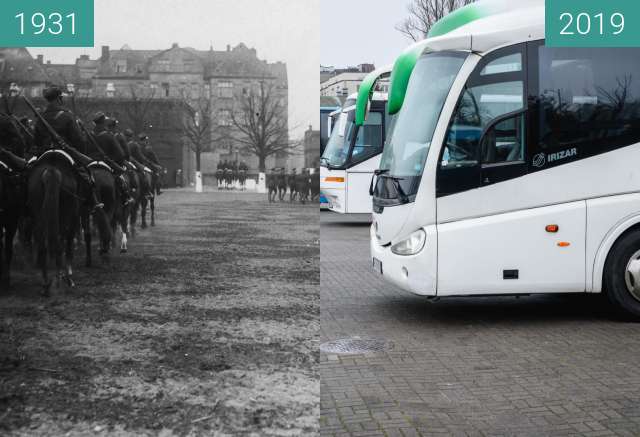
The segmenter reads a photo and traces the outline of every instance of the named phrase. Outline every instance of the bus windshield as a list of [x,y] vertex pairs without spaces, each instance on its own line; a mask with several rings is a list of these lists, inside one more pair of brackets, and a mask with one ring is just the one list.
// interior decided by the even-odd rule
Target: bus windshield
[[351,144],[354,143],[352,154],[354,158],[367,157],[380,151],[383,140],[383,120],[382,113],[378,112],[373,112],[369,113],[363,127],[358,128],[355,123],[355,107],[351,107],[340,114],[335,124],[322,157],[321,163],[330,167],[341,167],[347,164],[349,157]]
[[463,64],[468,54],[464,52],[439,52],[423,55],[417,62],[409,83],[403,107],[394,123],[392,133],[388,135],[381,161],[380,167],[388,176],[396,179],[404,194],[408,196],[414,195],[417,191],[434,132],[440,116],[443,106],[451,87]]

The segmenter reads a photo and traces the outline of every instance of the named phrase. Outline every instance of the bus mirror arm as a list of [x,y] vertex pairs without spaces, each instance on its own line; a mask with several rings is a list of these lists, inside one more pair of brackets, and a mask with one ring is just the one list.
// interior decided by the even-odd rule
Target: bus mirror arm
[[374,179],[379,176],[381,175],[389,172],[389,169],[377,169],[373,171],[375,172],[372,176],[370,184],[369,193],[372,197],[374,193]]

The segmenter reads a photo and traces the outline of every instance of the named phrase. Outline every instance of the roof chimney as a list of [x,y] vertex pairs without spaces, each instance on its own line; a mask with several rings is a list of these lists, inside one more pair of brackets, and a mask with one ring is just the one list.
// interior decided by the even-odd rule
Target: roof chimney
[[231,51],[231,47],[228,43],[227,45],[227,52],[230,52]]
[[41,65],[44,63],[43,55],[42,54],[38,54],[40,55],[37,55],[37,63]]
[[178,48],[179,46],[177,42],[175,42],[172,44],[172,48]]
[[110,50],[109,46],[102,46],[102,60],[104,61],[109,59],[110,55]]

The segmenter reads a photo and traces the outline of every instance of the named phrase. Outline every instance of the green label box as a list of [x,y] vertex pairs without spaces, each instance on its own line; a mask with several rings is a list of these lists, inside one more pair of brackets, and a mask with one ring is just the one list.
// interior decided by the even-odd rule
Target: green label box
[[94,0],[0,0],[0,46],[5,47],[94,47]]
[[640,47],[640,0],[546,0],[545,7],[545,28],[546,45],[553,47]]

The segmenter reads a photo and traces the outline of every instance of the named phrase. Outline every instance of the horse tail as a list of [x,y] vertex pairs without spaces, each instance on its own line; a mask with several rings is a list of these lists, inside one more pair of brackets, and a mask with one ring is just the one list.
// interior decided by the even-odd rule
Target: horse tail
[[55,169],[47,168],[42,172],[41,180],[44,190],[44,194],[39,226],[42,231],[43,243],[47,245],[49,254],[53,255],[58,252],[59,238],[60,234],[59,213],[60,194],[62,179],[61,173]]

